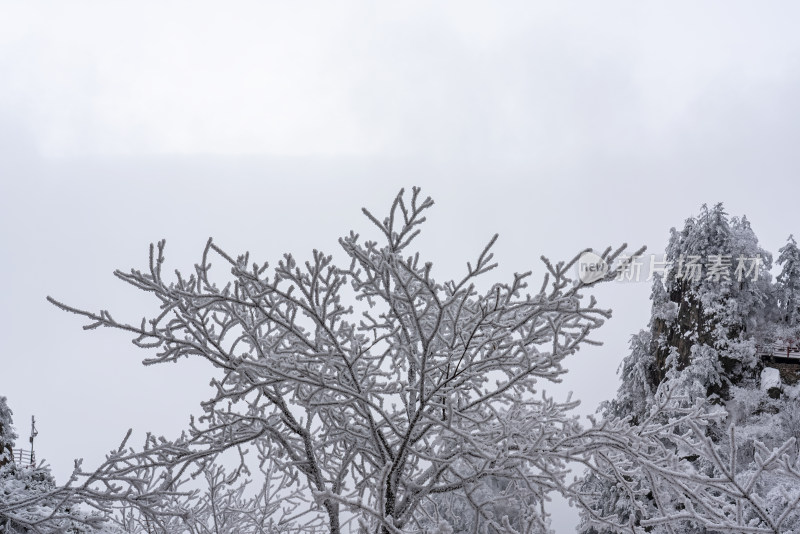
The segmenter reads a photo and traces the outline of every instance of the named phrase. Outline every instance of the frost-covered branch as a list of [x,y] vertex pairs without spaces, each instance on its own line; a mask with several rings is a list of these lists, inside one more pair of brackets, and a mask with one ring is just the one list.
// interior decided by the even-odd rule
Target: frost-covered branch
[[[566,359],[593,340],[593,334],[611,314],[583,295],[592,286],[572,279],[576,260],[554,263],[544,259],[544,272],[532,291],[530,271],[482,289],[481,279],[495,267],[492,249],[496,236],[469,262],[464,275],[438,283],[432,266],[411,249],[433,202],[414,191],[398,194],[383,220],[364,210],[378,230],[381,241],[363,240],[353,232],[339,241],[348,263],[338,265],[332,256],[315,250],[306,262],[287,254],[273,267],[251,262],[248,254],[233,257],[210,239],[192,274],[164,275],[164,241],[152,246],[147,269],[114,273],[123,281],[156,297],[159,307],[151,316],[132,323],[116,320],[108,311],[90,312],[49,299],[58,307],[89,319],[87,328],[110,327],[134,334],[134,343],[148,350],[146,365],[199,357],[215,367],[214,395],[202,404],[204,413],[179,441],[154,441],[141,452],[121,452],[81,491],[98,502],[116,502],[145,511],[140,517],[164,527],[182,513],[171,499],[192,498],[202,514],[197,533],[229,521],[248,522],[236,503],[244,494],[219,490],[212,462],[222,454],[251,447],[268,455],[275,473],[296,488],[297,517],[335,533],[350,529],[384,533],[423,531],[461,505],[475,517],[475,531],[547,532],[546,499],[558,491],[586,507],[594,496],[566,480],[575,462],[591,467],[597,476],[614,481],[632,504],[628,523],[595,514],[594,521],[620,529],[679,524],[688,517],[713,527],[771,528],[782,524],[781,514],[752,498],[749,478],[706,476],[684,466],[694,454],[715,464],[731,458],[708,447],[699,434],[711,415],[671,399],[638,424],[616,418],[583,426],[571,413],[577,401],[559,402],[541,393],[544,383],[560,381],[566,370]],[[178,496],[179,482],[200,469],[219,501]],[[783,476],[794,476],[784,453],[764,457],[764,466],[752,474],[760,478],[779,469]],[[624,247],[603,251],[608,265],[623,257]],[[144,465],[169,475],[157,480],[143,471]],[[648,497],[641,480],[649,480],[657,489]]]

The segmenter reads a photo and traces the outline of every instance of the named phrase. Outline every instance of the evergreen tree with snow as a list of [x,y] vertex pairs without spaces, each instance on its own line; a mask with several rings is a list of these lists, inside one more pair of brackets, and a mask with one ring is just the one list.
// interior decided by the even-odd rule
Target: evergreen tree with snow
[[[649,325],[650,346],[645,356],[632,354],[623,365],[623,375],[628,366],[641,366],[641,358],[655,360],[649,363],[651,370],[645,377],[649,390],[654,392],[672,370],[694,397],[726,399],[731,385],[756,378],[760,368],[752,338],[764,329],[773,306],[772,285],[768,271],[771,266],[771,255],[762,249],[746,217],[729,217],[720,203],[711,208],[703,205],[699,216],[687,219],[682,231],[672,229],[666,257],[668,268],[663,280],[657,275],[654,280],[652,316]],[[631,382],[626,380],[623,389]]]
[[4,466],[12,461],[12,449],[17,436],[14,432],[12,422],[12,417],[13,413],[7,404],[6,397],[0,395],[0,467]]
[[777,277],[781,311],[784,323],[789,327],[793,327],[800,323],[800,251],[794,238],[791,234],[786,243],[779,251],[778,264],[782,266],[781,272]]
[[[681,231],[673,229],[667,250],[666,276],[654,276],[651,318],[647,329],[632,337],[630,352],[620,367],[621,383],[616,398],[600,406],[605,420],[625,419],[633,429],[656,413],[662,418],[680,420],[681,411],[665,412],[658,405],[670,396],[680,398],[684,409],[698,405],[713,419],[705,434],[721,456],[736,456],[736,476],[746,477],[759,471],[756,457],[760,442],[771,447],[800,434],[799,418],[793,417],[800,388],[787,389],[787,394],[775,400],[758,386],[763,365],[755,348],[774,332],[775,288],[767,271],[771,265],[771,255],[760,248],[747,218],[728,217],[720,203],[712,208],[703,205],[700,216],[689,218]],[[641,518],[632,512],[634,495],[641,495],[647,515],[657,515],[658,509],[672,504],[659,501],[657,488],[639,472],[627,473],[628,487],[622,487],[597,473],[586,473],[581,486],[592,506],[582,513],[581,534],[609,534],[616,531],[599,524],[598,518],[613,517],[632,526],[631,531],[639,532]],[[780,477],[771,477],[757,489],[759,499],[773,507],[785,506],[796,510],[785,519],[792,532],[800,531],[799,503],[800,490]],[[696,455],[675,451],[683,458],[681,469],[725,478],[725,468]],[[778,282],[788,288],[793,265],[800,269],[800,258],[789,244],[780,251],[784,270]],[[679,532],[702,534],[706,529],[687,521]],[[800,293],[783,292],[783,310],[789,298]],[[667,527],[657,526],[647,532],[672,532]],[[731,437],[727,435],[733,423],[740,429]],[[676,423],[676,434],[688,429]],[[616,468],[609,461],[610,473]]]

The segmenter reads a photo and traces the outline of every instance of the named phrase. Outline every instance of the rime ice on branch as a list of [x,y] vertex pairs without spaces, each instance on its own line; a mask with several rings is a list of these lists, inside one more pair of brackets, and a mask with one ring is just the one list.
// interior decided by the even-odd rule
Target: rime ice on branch
[[[168,279],[164,272],[164,241],[150,248],[149,269],[115,273],[118,278],[155,296],[160,306],[153,316],[132,324],[115,320],[108,311],[88,312],[49,299],[59,307],[91,319],[87,328],[110,327],[132,333],[136,344],[151,351],[145,364],[172,362],[186,357],[204,359],[221,374],[211,382],[216,394],[202,404],[205,413],[179,441],[154,440],[142,454],[130,451],[126,473],[133,487],[150,489],[150,501],[134,498],[136,491],[117,486],[103,494],[109,498],[120,493],[130,504],[156,520],[170,514],[165,496],[190,469],[209,469],[214,457],[227,450],[242,451],[241,469],[248,469],[244,449],[285,477],[293,494],[307,503],[274,523],[308,532],[323,523],[325,532],[422,532],[446,524],[445,498],[458,500],[473,512],[476,532],[547,532],[549,521],[545,508],[548,494],[558,491],[583,505],[584,497],[567,478],[570,461],[593,467],[618,459],[616,475],[623,484],[632,469],[669,482],[688,504],[708,497],[697,485],[713,483],[699,478],[684,479],[674,454],[659,445],[659,432],[669,432],[673,424],[653,421],[634,430],[615,420],[584,427],[570,413],[577,401],[558,402],[542,393],[546,381],[558,381],[566,371],[565,360],[583,346],[611,313],[583,295],[590,286],[571,277],[575,261],[553,263],[542,257],[546,273],[529,293],[531,273],[519,274],[479,292],[475,281],[496,267],[491,250],[496,235],[460,277],[438,282],[432,266],[412,250],[432,201],[414,188],[409,196],[401,191],[382,220],[365,209],[366,218],[378,229],[378,240],[363,240],[353,232],[339,241],[350,263],[337,266],[332,257],[316,250],[306,262],[287,255],[274,267],[250,262],[249,254],[232,257],[210,239],[194,272]],[[704,425],[705,414],[688,408],[683,415],[688,424]],[[609,265],[621,257],[624,247],[601,254]],[[486,486],[493,492],[492,502],[474,497]],[[603,280],[612,280],[619,272],[611,271]]]

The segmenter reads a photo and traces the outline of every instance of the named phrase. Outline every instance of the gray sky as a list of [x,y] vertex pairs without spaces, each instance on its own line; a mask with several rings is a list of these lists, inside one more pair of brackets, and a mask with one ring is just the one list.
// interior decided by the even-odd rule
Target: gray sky
[[[137,320],[156,304],[110,275],[115,268],[145,267],[148,243],[166,237],[168,266],[188,270],[196,262],[209,235],[233,254],[249,249],[256,259],[276,260],[286,250],[305,258],[313,247],[335,252],[336,238],[352,229],[368,232],[360,207],[382,212],[400,186],[420,185],[437,202],[420,245],[442,279],[458,276],[495,231],[502,276],[532,268],[540,274],[539,255],[565,260],[581,249],[625,242],[662,252],[671,226],[678,226],[704,203],[725,202],[730,214],[747,214],[764,247],[775,254],[789,233],[799,234],[800,106],[800,5],[789,2],[686,2],[322,3],[226,3],[225,10],[198,2],[16,2],[0,2],[0,277],[5,282],[0,290],[0,395],[7,396],[24,443],[31,413],[40,421],[37,449],[63,481],[77,456],[92,467],[132,426],[140,439],[145,431],[176,435],[209,392],[207,371],[197,363],[145,368],[138,363],[146,355],[116,331],[81,331],[81,321],[46,304],[48,294],[77,306],[109,309],[116,317]],[[649,283],[611,283],[595,292],[603,306],[615,309],[614,317],[600,332],[604,347],[588,347],[575,357],[560,394],[573,389],[587,414],[617,390],[616,368],[625,354],[629,336],[647,323]],[[559,511],[558,532],[568,532],[575,516]]]

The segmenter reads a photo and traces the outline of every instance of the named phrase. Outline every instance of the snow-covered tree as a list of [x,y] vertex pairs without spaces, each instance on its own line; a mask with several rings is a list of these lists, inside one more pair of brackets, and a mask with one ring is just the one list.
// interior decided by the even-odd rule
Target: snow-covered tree
[[777,277],[780,299],[781,311],[785,324],[790,327],[797,325],[800,320],[800,251],[794,238],[791,234],[785,245],[780,249],[777,264],[781,266],[781,272]]
[[14,431],[13,426],[12,412],[7,403],[6,397],[0,395],[0,467],[9,463],[12,459],[12,447],[14,446],[17,436]]
[[728,217],[720,203],[710,209],[704,205],[699,216],[687,219],[682,231],[672,230],[666,258],[670,266],[666,273],[663,290],[668,297],[669,316],[661,317],[655,308],[659,304],[655,301],[651,327],[657,371],[650,386],[654,389],[666,376],[671,362],[680,371],[693,366],[683,377],[694,376],[701,382],[693,385],[701,396],[715,395],[725,397],[729,386],[745,378],[752,378],[759,369],[754,346],[746,340],[763,329],[771,313],[773,289],[768,271],[771,266],[771,255],[762,249],[746,217]]
[[62,531],[74,533],[87,533],[95,532],[91,525],[99,526],[100,520],[62,503],[53,493],[57,486],[49,469],[45,467],[19,466],[14,463],[10,463],[0,469],[0,531],[9,534],[23,534],[41,532]]
[[[511,480],[494,476],[489,476],[468,484],[458,490],[439,495],[433,495],[423,508],[419,522],[424,531],[436,531],[436,527],[446,524],[453,534],[496,532],[499,524],[503,525],[507,522],[510,532],[524,532],[532,534],[545,534],[550,532],[549,524],[545,522],[547,515],[544,510],[545,500],[544,494],[535,498],[529,491],[521,491],[518,486],[519,480]],[[539,513],[533,517],[529,516],[531,509],[538,509]],[[468,472],[462,472],[461,477],[468,478]]]
[[[743,526],[763,528],[768,532],[793,532],[800,527],[794,478],[765,473],[761,462],[767,448],[780,447],[788,454],[786,464],[797,470],[796,437],[776,414],[794,411],[794,398],[771,399],[758,386],[762,366],[755,347],[770,333],[774,314],[774,288],[766,271],[770,265],[770,255],[761,249],[746,218],[729,218],[720,204],[711,209],[704,206],[699,217],[688,219],[681,233],[673,229],[666,256],[670,264],[665,280],[655,276],[649,329],[635,336],[621,367],[621,383],[616,398],[601,407],[603,417],[613,420],[626,417],[633,428],[645,420],[678,421],[673,428],[676,433],[695,433],[702,447],[687,447],[680,439],[663,441],[681,459],[687,472],[744,481],[753,494],[748,499],[763,510],[740,510],[737,529],[718,525],[712,530],[744,532]],[[616,532],[615,526],[596,521],[598,517],[614,517],[619,521],[628,521],[633,529],[644,526],[648,516],[660,515],[669,504],[668,492],[643,472],[631,472],[625,486],[590,469],[583,480],[583,490],[590,495],[580,531],[585,534]],[[683,422],[680,408],[694,406],[709,418],[709,424],[703,428]],[[709,526],[688,516],[675,532],[704,533]],[[742,506],[735,492],[718,500],[719,507]],[[766,520],[762,512],[774,506],[783,510],[781,520]],[[631,511],[636,492],[646,494],[637,515]],[[655,532],[671,532],[673,527],[665,523],[657,526]],[[664,404],[659,398],[682,398],[677,404]],[[608,462],[606,472],[618,469]],[[782,495],[768,507],[765,502]]]
[[[554,264],[544,259],[545,273],[535,291],[526,294],[529,272],[479,291],[479,278],[493,269],[492,239],[462,276],[439,283],[432,267],[412,248],[432,201],[415,188],[409,197],[400,191],[384,220],[363,211],[378,230],[381,243],[351,233],[339,241],[348,261],[338,266],[332,257],[316,250],[304,263],[287,254],[274,268],[250,262],[249,254],[232,257],[210,240],[192,274],[164,277],[164,241],[151,248],[148,269],[114,273],[118,278],[157,297],[159,308],[151,317],[132,324],[115,320],[108,311],[89,312],[49,299],[60,308],[91,319],[87,328],[110,327],[134,334],[136,345],[155,351],[145,363],[174,362],[186,357],[204,359],[216,369],[213,397],[202,404],[205,413],[177,440],[150,437],[143,452],[117,450],[97,472],[86,473],[81,488],[99,488],[91,497],[109,502],[120,499],[155,521],[169,522],[170,500],[188,472],[211,469],[213,459],[229,450],[240,452],[240,468],[270,460],[305,498],[307,513],[296,515],[295,527],[308,531],[322,520],[326,532],[392,533],[453,530],[446,513],[434,514],[450,497],[482,521],[472,527],[475,532],[547,532],[549,521],[544,505],[549,494],[557,491],[592,511],[589,498],[579,485],[567,482],[570,463],[577,462],[624,488],[641,525],[675,524],[690,518],[703,525],[742,526],[743,516],[717,504],[724,495],[750,514],[751,532],[774,532],[781,509],[752,509],[737,478],[704,477],[680,464],[683,454],[706,455],[705,427],[714,416],[662,390],[655,394],[656,408],[634,426],[619,417],[584,425],[570,413],[577,401],[560,402],[542,393],[542,386],[566,373],[565,360],[587,343],[609,314],[583,293],[592,285],[574,280],[570,274],[578,259]],[[752,478],[759,481],[766,469],[800,480],[800,473],[784,465],[785,449],[779,449]],[[653,511],[640,489],[629,485],[634,472],[657,486],[662,505]],[[485,490],[512,496],[515,510],[486,506]],[[594,517],[602,524],[624,528],[629,522],[609,517]],[[601,255],[611,265],[625,247]],[[212,270],[212,261],[221,260],[229,275]],[[255,449],[255,460],[248,460],[244,448]],[[680,414],[681,433],[676,423],[668,414]]]
[[34,466],[15,464],[10,454],[16,437],[13,428],[12,411],[8,406],[5,397],[0,396],[0,459],[5,460],[0,462],[0,534],[21,534],[51,532],[63,532],[73,534],[110,534],[110,531],[103,530],[103,521],[99,514],[87,512],[79,507],[78,501],[58,487],[48,467],[44,465]]
[[[197,474],[200,481],[193,491],[186,491],[174,486],[172,495],[161,501],[157,507],[141,506],[134,502],[126,503],[118,507],[109,521],[127,534],[148,534],[155,532],[166,534],[291,534],[322,532],[321,525],[306,522],[300,530],[296,524],[296,519],[304,513],[300,506],[304,502],[299,498],[301,490],[283,474],[279,473],[274,462],[265,462],[255,473],[257,477],[237,483],[237,472],[229,472],[220,465],[211,465]],[[257,485],[251,484],[257,480]]]

